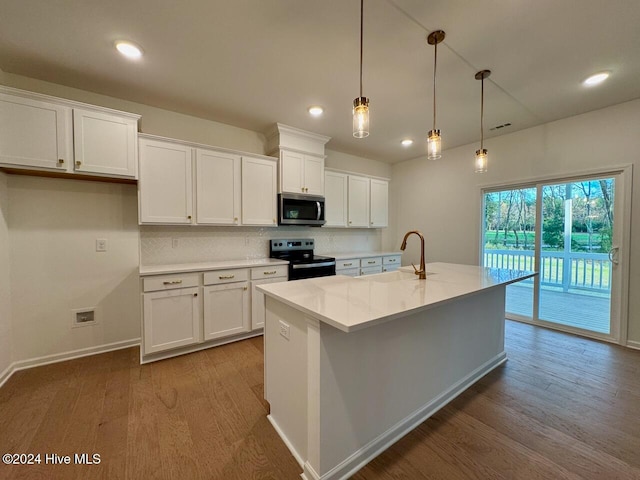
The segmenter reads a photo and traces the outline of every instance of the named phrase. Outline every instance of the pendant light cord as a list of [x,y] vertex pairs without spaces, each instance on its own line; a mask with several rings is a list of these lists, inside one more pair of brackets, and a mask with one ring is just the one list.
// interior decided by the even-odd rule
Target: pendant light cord
[[484,74],[481,80],[481,150],[483,150],[483,114],[484,94]]
[[361,0],[361,20],[360,25],[361,29],[360,30],[360,97],[362,98],[363,94],[362,93],[363,91],[362,80],[363,50],[363,16],[364,0]]
[[434,46],[435,50],[434,57],[434,63],[433,86],[433,130],[437,129],[436,128],[436,79],[437,57],[437,40]]

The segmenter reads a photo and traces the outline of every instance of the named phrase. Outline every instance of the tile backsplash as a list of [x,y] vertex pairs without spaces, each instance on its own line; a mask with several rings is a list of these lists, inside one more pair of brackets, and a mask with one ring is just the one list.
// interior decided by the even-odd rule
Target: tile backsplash
[[141,226],[140,231],[141,264],[147,266],[151,265],[172,264],[239,259],[265,258],[269,256],[269,240],[273,238],[313,238],[315,242],[315,253],[320,254],[372,251],[381,251],[382,233],[381,229],[352,229],[289,227],[268,228],[252,227],[221,227]]

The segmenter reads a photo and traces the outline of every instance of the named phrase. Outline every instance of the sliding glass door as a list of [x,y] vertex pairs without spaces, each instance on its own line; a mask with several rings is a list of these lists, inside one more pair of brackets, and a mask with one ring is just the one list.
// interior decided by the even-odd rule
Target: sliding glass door
[[543,182],[524,186],[483,191],[483,204],[482,264],[487,267],[535,270],[540,274],[534,279],[507,287],[506,312],[508,317],[598,337],[620,339],[620,312],[623,299],[620,288],[622,276],[620,266],[623,234],[619,224],[628,213],[623,210],[619,185],[622,173],[551,182]]
[[611,316],[612,258],[610,254],[613,246],[615,183],[615,178],[602,178],[593,180],[566,182],[542,186],[542,238],[540,280],[539,319],[545,321],[609,335],[611,331]]

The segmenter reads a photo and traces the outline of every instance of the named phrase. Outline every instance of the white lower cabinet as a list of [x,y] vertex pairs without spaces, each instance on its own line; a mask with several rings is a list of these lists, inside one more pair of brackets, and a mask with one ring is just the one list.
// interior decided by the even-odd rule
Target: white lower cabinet
[[204,341],[211,340],[246,332],[250,329],[249,297],[248,282],[244,281],[226,284],[204,286],[203,306],[204,320]]
[[382,267],[383,272],[394,271],[398,269],[401,264],[401,255],[389,255],[382,258],[383,264],[383,269]]
[[[225,343],[229,337],[240,340],[258,334],[264,326],[264,295],[256,289],[256,285],[287,280],[288,268],[286,264],[257,265],[248,262],[247,267],[156,274],[152,273],[142,274],[141,279],[142,290],[143,338],[140,358],[143,363]],[[170,350],[176,351],[163,353]]]
[[253,268],[251,272],[251,301],[252,305],[251,310],[251,329],[256,330],[264,327],[265,317],[264,294],[256,289],[258,285],[288,281],[288,267],[284,265],[273,267],[263,267]]
[[355,277],[360,275],[360,258],[351,258],[349,259],[336,260],[336,275],[343,275]]
[[201,342],[202,338],[198,291],[199,287],[177,288],[161,291],[143,293],[144,354],[149,354],[194,344]]

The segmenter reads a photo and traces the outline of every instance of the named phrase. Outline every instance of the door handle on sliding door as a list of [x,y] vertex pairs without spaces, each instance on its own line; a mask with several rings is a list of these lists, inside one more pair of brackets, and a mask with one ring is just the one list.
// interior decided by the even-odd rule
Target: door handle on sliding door
[[617,265],[619,264],[618,254],[619,250],[619,246],[613,246],[608,253],[609,260],[614,264]]

